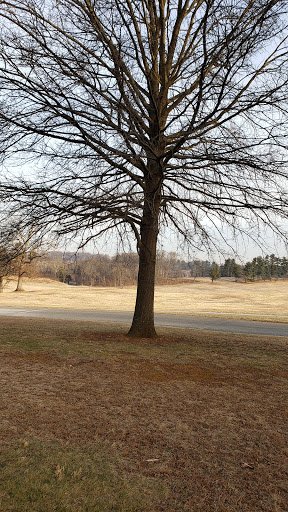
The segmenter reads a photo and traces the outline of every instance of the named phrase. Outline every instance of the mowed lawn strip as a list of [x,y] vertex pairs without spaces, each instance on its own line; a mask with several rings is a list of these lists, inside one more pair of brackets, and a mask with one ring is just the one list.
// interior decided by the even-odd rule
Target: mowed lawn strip
[[135,511],[192,512],[275,512],[288,510],[288,428],[288,338],[238,335],[163,328],[157,340],[129,339],[124,335],[128,327],[105,324],[27,319],[0,318],[0,405],[1,409],[0,436],[0,510],[4,512],[46,511],[77,512]]

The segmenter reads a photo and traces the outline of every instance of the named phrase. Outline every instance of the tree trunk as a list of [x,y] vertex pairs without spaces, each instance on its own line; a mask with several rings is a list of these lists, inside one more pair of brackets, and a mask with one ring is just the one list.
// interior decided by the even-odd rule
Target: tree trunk
[[19,274],[18,277],[17,286],[15,291],[19,292],[24,291],[23,284],[23,274]]
[[139,252],[139,265],[136,302],[132,325],[128,334],[131,336],[136,336],[148,338],[156,337],[156,333],[154,325],[154,298],[155,276],[156,254],[157,232],[153,226],[153,219],[150,225],[147,225],[147,218],[146,221],[146,225],[142,227],[141,246]]
[[0,293],[3,293],[4,289],[4,280],[3,276],[0,276]]
[[158,179],[156,187],[151,186],[152,189],[150,193],[146,194],[144,202],[143,214],[140,231],[141,241],[139,249],[139,265],[136,302],[133,320],[131,327],[128,333],[129,336],[151,338],[157,336],[154,324],[154,298],[155,278],[156,256],[156,250],[158,234],[158,222],[160,202],[160,190],[159,181]]

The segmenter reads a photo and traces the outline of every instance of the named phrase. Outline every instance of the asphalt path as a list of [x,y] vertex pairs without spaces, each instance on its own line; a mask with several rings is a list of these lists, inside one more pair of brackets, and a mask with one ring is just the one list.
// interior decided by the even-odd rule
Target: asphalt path
[[[189,329],[217,331],[271,336],[277,336],[288,337],[288,323],[279,323],[267,322],[210,317],[174,314],[155,314],[155,324],[159,326],[175,327]],[[26,308],[0,307],[0,316],[35,318],[43,318],[102,322],[131,323],[133,314],[132,312],[81,310],[45,308]]]

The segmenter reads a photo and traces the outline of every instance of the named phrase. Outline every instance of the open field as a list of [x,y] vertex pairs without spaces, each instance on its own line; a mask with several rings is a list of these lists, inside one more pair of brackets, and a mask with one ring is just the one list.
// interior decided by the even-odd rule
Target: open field
[[123,336],[128,327],[89,323],[39,320],[2,318],[0,336],[0,406],[2,418],[0,424],[0,512],[275,512],[288,512],[288,433],[287,429],[288,361],[288,338],[272,338],[166,329],[161,328],[159,340],[130,339]]
[[[288,323],[288,281],[277,281],[253,283],[240,283],[223,280],[216,281],[212,286],[211,280],[203,278],[194,283],[157,286],[155,297],[155,312],[164,313],[199,314],[221,315],[243,317],[259,318],[276,321],[277,319]],[[136,287],[110,288],[93,288],[84,286],[76,287],[58,282],[41,279],[36,280],[26,280],[24,287],[26,291],[22,293],[15,293],[15,282],[11,281],[0,296],[0,306],[29,307],[43,307],[126,311],[132,311],[135,303]]]

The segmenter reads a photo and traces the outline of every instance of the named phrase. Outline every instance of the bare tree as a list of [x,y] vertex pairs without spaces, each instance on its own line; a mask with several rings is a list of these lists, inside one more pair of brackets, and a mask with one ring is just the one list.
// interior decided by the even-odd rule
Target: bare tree
[[21,256],[21,249],[20,245],[16,241],[17,231],[17,227],[13,221],[2,218],[0,222],[0,293],[3,293],[4,284],[6,279],[10,276],[15,273],[16,263]]
[[45,232],[43,232],[36,226],[30,225],[27,229],[23,228],[20,224],[15,235],[14,245],[16,254],[13,264],[15,273],[17,276],[17,282],[16,291],[19,292],[24,291],[23,284],[23,277],[28,274],[32,262],[39,258],[43,257],[52,246],[45,239]]
[[9,249],[6,245],[5,243],[5,246],[2,240],[0,242],[0,293],[3,293],[4,283],[5,285],[5,280],[11,273],[13,266],[12,268],[13,259],[12,255]]
[[212,227],[221,233],[224,222],[234,229],[251,229],[262,222],[284,236],[279,219],[287,218],[287,155],[285,139],[287,132],[287,0],[96,0],[1,0],[0,129],[0,149],[5,161],[29,161],[30,167],[42,169],[37,178],[24,171],[21,178],[2,180],[2,198],[7,197],[40,221],[56,226],[59,233],[83,233],[83,243],[114,228],[122,237],[133,233],[137,242],[139,257],[138,289],[134,316],[130,335],[155,336],[153,313],[156,249],[159,228],[169,224],[196,247],[210,241]]
[[23,276],[28,273],[28,269],[34,260],[43,256],[53,247],[52,241],[47,241],[45,237],[47,233],[41,227],[31,224],[27,229],[23,224],[22,219],[6,215],[6,219],[1,218],[0,229],[0,293],[3,292],[4,279],[12,275],[17,276],[17,282],[16,291],[23,291]]

